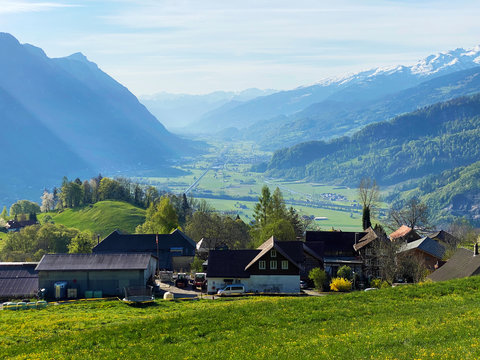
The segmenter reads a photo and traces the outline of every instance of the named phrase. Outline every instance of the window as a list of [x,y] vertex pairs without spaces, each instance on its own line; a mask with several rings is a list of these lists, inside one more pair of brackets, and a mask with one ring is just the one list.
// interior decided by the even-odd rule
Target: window
[[365,250],[366,255],[372,255],[372,249],[370,247],[366,248],[366,252]]
[[270,269],[274,270],[277,269],[277,261],[275,260],[271,260],[270,263]]
[[274,258],[277,256],[276,250],[272,249],[271,252],[271,257]]
[[260,260],[259,263],[259,269],[262,270],[266,269],[266,261],[264,260]]
[[287,270],[288,268],[288,260],[282,260],[281,265],[281,266],[283,270]]

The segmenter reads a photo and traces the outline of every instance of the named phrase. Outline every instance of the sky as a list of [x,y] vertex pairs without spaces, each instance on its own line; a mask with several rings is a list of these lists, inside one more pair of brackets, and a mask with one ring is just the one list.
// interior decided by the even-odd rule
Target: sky
[[0,31],[10,33],[22,43],[29,43],[42,48],[49,57],[63,57],[79,51],[138,96],[162,92],[200,94],[218,90],[237,91],[254,87],[264,89],[291,89],[299,86],[312,84],[326,78],[357,72],[379,66],[408,65],[431,54],[460,47],[471,48],[480,44],[480,1],[382,0],[267,0],[113,0],[25,1],[0,0]]

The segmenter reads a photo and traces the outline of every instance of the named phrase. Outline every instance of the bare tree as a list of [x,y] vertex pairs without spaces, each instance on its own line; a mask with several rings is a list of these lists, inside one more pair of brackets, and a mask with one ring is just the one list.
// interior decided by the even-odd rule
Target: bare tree
[[405,225],[419,232],[427,232],[432,230],[430,223],[430,219],[429,210],[426,204],[421,202],[418,198],[414,197],[403,203],[398,203],[393,205],[390,211],[389,216],[390,226],[394,229],[399,227]]

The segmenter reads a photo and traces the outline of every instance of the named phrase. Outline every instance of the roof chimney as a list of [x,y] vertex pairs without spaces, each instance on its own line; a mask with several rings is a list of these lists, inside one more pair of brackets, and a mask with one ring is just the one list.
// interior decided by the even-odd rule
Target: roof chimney
[[475,256],[479,255],[478,244],[479,243],[475,243],[474,246],[474,256]]

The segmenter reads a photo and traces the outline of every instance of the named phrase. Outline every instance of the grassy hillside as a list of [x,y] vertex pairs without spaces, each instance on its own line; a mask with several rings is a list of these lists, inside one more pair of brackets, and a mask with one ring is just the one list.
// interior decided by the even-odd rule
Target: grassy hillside
[[333,295],[322,297],[296,298],[257,297],[236,299],[171,302],[157,301],[154,306],[140,308],[130,307],[118,301],[82,302],[20,312],[3,311],[0,315],[0,358],[18,359],[45,358],[73,358],[92,359],[129,358],[208,359],[212,358],[233,359],[259,358],[266,359],[472,359],[480,358],[480,329],[475,321],[480,315],[480,277],[442,283],[406,286],[375,291]]
[[[48,213],[53,219],[54,223],[62,224],[68,227],[73,227],[82,230],[90,230],[104,237],[116,229],[129,233],[133,233],[136,227],[145,221],[145,210],[134,206],[128,203],[116,201],[104,201],[79,209],[67,209],[60,213]],[[44,213],[38,217],[46,216]]]

